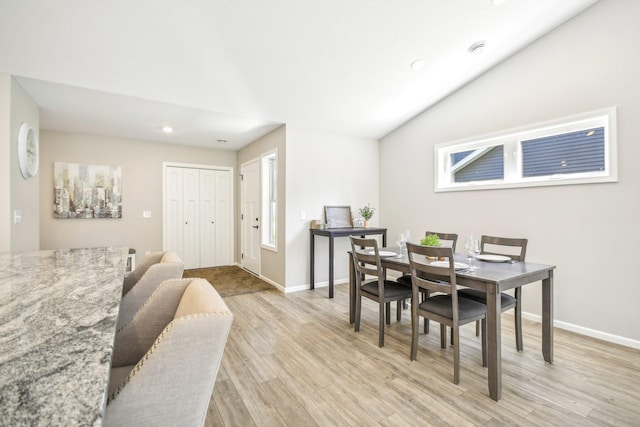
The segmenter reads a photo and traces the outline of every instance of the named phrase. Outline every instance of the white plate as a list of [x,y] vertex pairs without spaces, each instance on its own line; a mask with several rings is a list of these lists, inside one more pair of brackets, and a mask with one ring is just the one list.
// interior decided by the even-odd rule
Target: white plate
[[511,258],[507,256],[500,255],[486,254],[480,254],[476,256],[476,258],[483,261],[494,262],[506,262],[511,261]]
[[[381,251],[383,250],[379,251],[379,256],[382,257],[388,257],[397,256],[397,254],[396,252],[388,251]],[[375,251],[372,250],[367,252],[368,254],[373,255],[375,254]]]
[[[435,261],[430,263],[431,266],[447,268],[449,268],[449,262],[447,261]],[[454,262],[454,269],[457,270],[461,270],[469,268],[469,265],[466,264],[461,262]]]

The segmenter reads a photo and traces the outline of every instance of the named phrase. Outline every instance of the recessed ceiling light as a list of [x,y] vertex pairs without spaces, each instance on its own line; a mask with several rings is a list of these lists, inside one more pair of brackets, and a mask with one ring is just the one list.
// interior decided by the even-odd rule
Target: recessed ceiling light
[[487,42],[485,41],[478,41],[474,43],[468,48],[468,52],[472,54],[477,55],[481,54],[487,46]]
[[414,71],[417,71],[423,68],[425,64],[425,61],[422,59],[416,59],[410,64],[410,68]]
[[505,0],[491,0],[491,4],[495,6],[498,6],[503,4],[507,1]]
[[174,129],[173,127],[169,126],[164,126],[160,129],[165,133],[173,133]]

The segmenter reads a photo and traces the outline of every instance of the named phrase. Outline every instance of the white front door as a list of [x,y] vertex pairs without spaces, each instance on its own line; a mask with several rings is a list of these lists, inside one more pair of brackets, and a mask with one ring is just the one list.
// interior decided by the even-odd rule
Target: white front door
[[241,263],[242,267],[256,274],[259,274],[260,250],[260,168],[259,160],[257,159],[249,163],[242,165],[241,169],[242,181],[242,188],[241,192],[242,200],[241,226],[242,236],[242,246]]

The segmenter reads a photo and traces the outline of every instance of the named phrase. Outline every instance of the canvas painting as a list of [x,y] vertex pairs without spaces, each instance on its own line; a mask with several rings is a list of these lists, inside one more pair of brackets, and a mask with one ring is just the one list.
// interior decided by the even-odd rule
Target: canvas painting
[[122,218],[122,196],[121,167],[55,162],[54,167],[54,218],[73,219]]

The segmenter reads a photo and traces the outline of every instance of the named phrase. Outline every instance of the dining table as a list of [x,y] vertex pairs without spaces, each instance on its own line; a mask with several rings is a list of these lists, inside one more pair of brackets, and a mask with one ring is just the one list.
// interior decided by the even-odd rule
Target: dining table
[[[497,401],[501,399],[502,391],[501,321],[501,292],[541,281],[542,285],[542,353],[544,361],[551,364],[553,360],[553,273],[556,266],[529,262],[493,262],[477,260],[471,260],[475,270],[467,269],[456,271],[456,281],[459,286],[481,290],[487,293],[487,341],[488,387],[490,397]],[[385,270],[392,270],[408,274],[410,270],[407,253],[397,248],[380,248],[390,256],[381,256],[381,265]],[[351,324],[355,322],[355,300],[356,290],[355,271],[350,251],[349,253],[349,318]],[[454,254],[454,261],[468,264],[471,262],[464,255]]]

